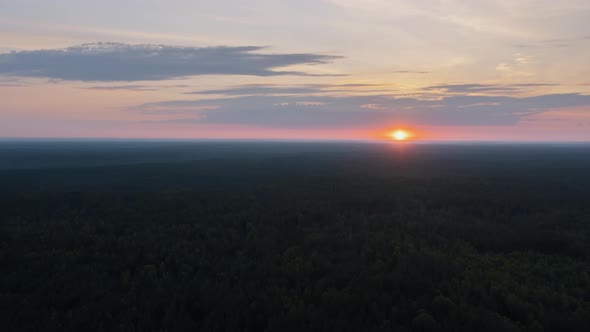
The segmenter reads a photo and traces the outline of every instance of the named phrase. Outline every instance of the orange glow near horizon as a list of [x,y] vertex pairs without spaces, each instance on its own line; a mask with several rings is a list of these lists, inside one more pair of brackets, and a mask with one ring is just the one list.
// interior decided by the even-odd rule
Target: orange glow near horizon
[[406,141],[411,139],[416,136],[411,132],[407,130],[403,129],[397,129],[389,132],[388,132],[387,136],[391,139],[397,141]]

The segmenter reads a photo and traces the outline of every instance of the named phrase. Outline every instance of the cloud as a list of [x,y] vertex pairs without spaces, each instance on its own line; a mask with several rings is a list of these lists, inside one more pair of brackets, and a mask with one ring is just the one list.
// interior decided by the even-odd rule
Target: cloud
[[424,71],[410,70],[398,70],[393,72],[393,73],[410,74],[429,74],[432,72],[428,71]]
[[12,77],[0,77],[0,87],[17,87],[24,86],[23,82],[20,79]]
[[590,39],[590,36],[584,36],[586,37],[566,38],[556,38],[540,40],[530,43],[518,43],[512,44],[513,47],[520,48],[540,48],[544,47],[555,48],[564,48],[569,47],[576,44],[580,41],[586,40]]
[[[368,92],[383,91],[384,85],[375,84],[350,83],[352,84],[305,84],[288,86],[267,84],[248,84],[240,85],[223,89],[219,89],[195,91],[186,93],[186,94],[209,95],[246,96],[247,95],[281,95],[304,94],[330,93],[339,92],[352,92],[357,91]],[[377,90],[367,90],[366,88],[377,89],[375,88],[382,88]]]
[[517,44],[512,44],[513,47],[518,48],[533,48],[537,47],[536,45],[520,43],[515,43]]
[[[441,126],[514,125],[526,117],[553,109],[578,106],[590,107],[590,96],[578,94],[553,94],[522,98],[506,96],[450,95],[427,100],[416,97],[396,97],[384,95],[342,96],[311,95],[302,94],[285,96],[271,95],[231,96],[217,99],[165,101],[140,105],[135,110],[143,114],[158,115],[175,115],[176,118],[165,121],[180,122],[218,124],[233,124],[271,127],[278,128],[360,128],[388,126],[397,123],[410,123]],[[479,85],[466,85],[470,87]]]
[[111,85],[103,86],[105,85],[97,86],[89,86],[81,87],[81,89],[93,90],[106,91],[158,91],[165,89],[171,89],[190,88],[191,85],[182,84],[168,85],[155,85],[151,86],[145,85],[127,84],[129,85]]
[[559,47],[557,48],[565,47],[569,47],[572,40],[568,39],[561,39],[558,38],[554,39],[547,39],[542,41],[546,46],[553,47]]
[[16,51],[0,54],[0,74],[21,77],[40,77],[54,79],[86,81],[132,81],[173,79],[199,75],[241,75],[264,76],[291,75],[314,75],[310,73],[278,69],[294,65],[313,65],[329,63],[340,58],[336,56],[307,53],[260,53],[265,47],[253,46],[231,47],[222,46],[216,47],[182,47],[162,45],[133,45],[117,43],[93,43],[61,49],[26,51]]
[[433,91],[440,90],[446,93],[456,93],[460,94],[473,93],[504,93],[517,92],[523,90],[523,88],[532,87],[539,87],[556,86],[559,84],[531,83],[527,84],[512,84],[508,85],[496,84],[451,84],[430,86],[422,89],[428,91]]
[[100,86],[84,87],[84,89],[94,90],[115,91],[121,90],[140,91],[156,91],[157,89],[158,88],[139,85],[123,85],[119,86]]
[[207,95],[211,94],[216,95],[259,95],[282,94],[280,95],[290,94],[313,93],[318,92],[317,88],[313,86],[278,86],[259,84],[253,84],[249,85],[245,85],[224,89],[207,90],[190,92],[186,94],[196,94]]

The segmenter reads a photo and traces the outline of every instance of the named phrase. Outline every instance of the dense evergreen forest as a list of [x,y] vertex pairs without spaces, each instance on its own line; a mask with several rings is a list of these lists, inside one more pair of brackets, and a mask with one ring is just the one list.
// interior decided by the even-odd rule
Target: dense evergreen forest
[[5,142],[0,145],[0,325],[3,331],[578,331],[590,331],[590,145],[469,145],[269,143],[114,142],[40,143]]

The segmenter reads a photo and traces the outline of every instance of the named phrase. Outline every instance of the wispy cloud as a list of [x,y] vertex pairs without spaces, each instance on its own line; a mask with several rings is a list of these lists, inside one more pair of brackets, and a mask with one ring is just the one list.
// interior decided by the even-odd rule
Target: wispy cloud
[[156,91],[157,89],[158,88],[139,85],[123,85],[119,86],[100,86],[84,87],[84,89],[94,90],[115,91],[121,90],[140,91]]
[[247,84],[221,89],[195,91],[186,93],[186,94],[209,95],[244,96],[249,95],[283,95],[306,94],[328,93],[341,92],[353,92],[357,91],[368,92],[383,92],[386,86],[379,84],[373,84],[351,83],[349,84],[311,84],[291,85],[287,86],[283,85],[259,84]]
[[393,73],[408,74],[429,74],[432,72],[428,71],[410,70],[395,70],[397,71],[393,71]]
[[524,43],[518,43],[511,45],[517,48],[564,48],[572,46],[577,44],[581,41],[590,39],[590,36],[584,36],[586,37],[566,38],[553,38]]
[[[401,122],[435,125],[471,126],[484,125],[512,125],[531,115],[554,109],[578,106],[590,107],[590,96],[578,94],[552,94],[521,98],[508,96],[453,95],[449,94],[437,99],[423,99],[416,97],[394,97],[386,95],[337,96],[323,95],[311,95],[303,93],[298,95],[253,95],[202,100],[183,100],[149,103],[138,106],[135,110],[144,114],[157,115],[184,115],[165,121],[264,126],[279,128],[362,128],[380,126]],[[476,88],[481,85],[471,84],[453,88],[457,91]]]
[[278,86],[259,84],[253,84],[249,85],[243,85],[229,88],[188,92],[187,94],[216,95],[263,95],[278,94],[283,95],[290,94],[313,93],[317,92],[319,90],[314,86]]
[[423,90],[430,91],[434,91],[439,90],[446,93],[466,94],[467,93],[502,93],[517,92],[523,90],[524,88],[557,86],[559,84],[535,83],[530,83],[526,84],[456,84],[436,85],[423,88]]
[[245,75],[262,76],[295,75],[303,76],[314,74],[300,71],[279,70],[294,65],[306,65],[325,64],[340,58],[336,56],[308,53],[260,53],[266,48],[258,46],[226,47],[182,47],[162,45],[134,45],[115,43],[94,43],[60,49],[12,52],[0,54],[0,75],[8,75],[22,77],[38,77],[67,80],[90,81],[127,81],[162,80],[201,75]]
[[6,83],[0,82],[0,87],[20,87],[24,85],[21,83]]
[[546,39],[542,41],[543,44],[550,47],[559,47],[557,48],[564,47],[568,47],[572,41],[571,39],[555,38],[553,39]]
[[23,82],[20,79],[12,77],[0,77],[0,87],[17,87],[24,86]]

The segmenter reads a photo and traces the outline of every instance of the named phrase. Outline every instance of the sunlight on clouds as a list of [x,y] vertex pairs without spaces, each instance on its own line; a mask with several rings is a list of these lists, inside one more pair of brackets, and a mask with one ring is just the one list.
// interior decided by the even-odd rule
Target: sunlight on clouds
[[[224,136],[211,130],[239,125],[241,136],[256,136],[245,127],[267,128],[275,134],[282,131],[320,130],[370,132],[399,120],[441,129],[462,128],[461,137],[495,136],[538,137],[550,130],[550,121],[558,121],[560,128],[574,128],[576,135],[590,139],[590,129],[585,134],[577,128],[588,123],[590,84],[590,46],[588,17],[590,2],[582,0],[560,2],[545,0],[490,0],[472,1],[398,0],[248,1],[148,1],[140,7],[112,0],[90,3],[68,0],[53,3],[41,2],[33,8],[18,1],[3,3],[0,13],[0,118],[23,124],[25,118],[53,118],[51,126],[63,120],[64,127],[81,125],[78,121],[120,121],[121,127],[132,124],[139,129],[144,121],[151,121],[150,127],[172,134],[171,128],[208,128],[207,135]],[[66,48],[81,44],[94,45],[100,41],[112,42],[96,53],[96,47],[76,53]],[[98,14],[110,13],[116,4],[118,9],[108,21]],[[71,57],[53,56],[61,51]]]
[[136,43],[147,43],[155,41],[173,43],[179,43],[202,46],[214,46],[220,43],[232,44],[245,43],[245,39],[225,39],[197,34],[183,35],[152,32],[136,31],[129,29],[119,29],[100,27],[39,22],[30,20],[1,19],[0,24],[0,36],[5,44],[13,45],[12,49],[27,50],[45,48],[66,47],[75,44],[106,40],[117,40]]
[[496,69],[501,75],[502,79],[513,81],[513,80],[530,79],[536,75],[534,67],[534,60],[533,56],[523,54],[519,53],[515,53],[511,61],[499,63],[496,67]]

